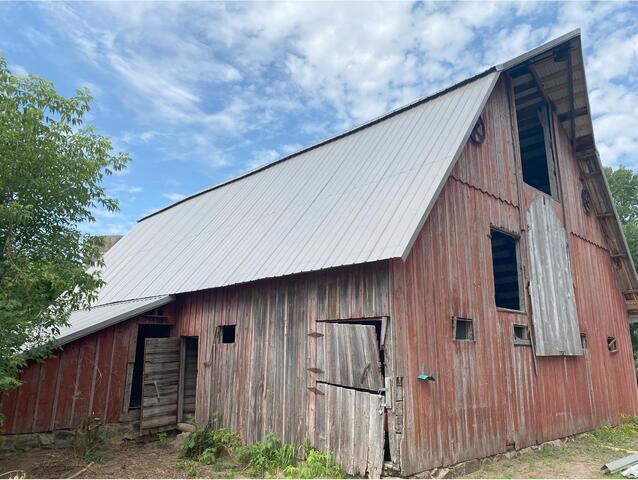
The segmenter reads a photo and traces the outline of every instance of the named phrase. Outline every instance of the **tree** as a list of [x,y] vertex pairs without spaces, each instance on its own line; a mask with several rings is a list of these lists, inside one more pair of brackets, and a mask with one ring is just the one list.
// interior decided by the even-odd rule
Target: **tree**
[[[604,167],[605,174],[607,178],[628,245],[634,264],[638,266],[638,175],[628,168],[621,166],[615,170],[610,167]],[[630,327],[630,333],[633,347],[634,359],[637,374],[638,376],[638,325],[633,323]]]
[[75,96],[66,98],[56,92],[51,82],[34,76],[22,77],[13,75],[0,55],[0,391],[19,385],[18,375],[26,360],[46,354],[50,348],[50,340],[68,320],[70,311],[86,307],[95,299],[97,290],[101,286],[99,240],[83,233],[80,225],[95,221],[92,211],[98,208],[114,211],[118,209],[117,201],[109,197],[101,183],[105,177],[125,168],[129,158],[126,153],[112,154],[112,141],[89,126],[83,126],[83,117],[89,110],[91,98],[87,89],[77,90]]
[[614,201],[634,263],[638,266],[638,175],[628,168],[621,166],[615,170],[610,167],[604,167],[605,174],[609,183]]

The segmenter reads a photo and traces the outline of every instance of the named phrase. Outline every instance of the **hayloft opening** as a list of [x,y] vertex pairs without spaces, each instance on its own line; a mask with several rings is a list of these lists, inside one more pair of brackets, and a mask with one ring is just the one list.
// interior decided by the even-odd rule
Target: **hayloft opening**
[[129,409],[135,409],[141,407],[142,392],[143,372],[145,340],[148,338],[162,338],[170,336],[170,325],[148,324],[140,324],[138,327],[135,358],[131,386],[131,392],[129,404]]
[[217,327],[217,343],[230,344],[235,343],[236,335],[236,325],[222,325]]
[[521,310],[520,285],[520,278],[518,254],[518,239],[513,236],[491,228],[491,243],[495,298],[496,307],[514,310]]
[[524,67],[512,72],[519,141],[519,145],[523,176],[523,182],[549,195],[553,195],[552,180],[552,159],[550,145],[551,136],[550,131],[550,118],[546,100],[541,89],[536,81],[535,76],[529,67]]

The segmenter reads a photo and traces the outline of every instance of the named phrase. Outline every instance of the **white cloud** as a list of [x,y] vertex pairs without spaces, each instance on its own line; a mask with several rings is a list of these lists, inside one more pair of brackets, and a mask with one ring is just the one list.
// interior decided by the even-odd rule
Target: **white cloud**
[[252,170],[259,167],[272,162],[278,159],[282,156],[277,150],[271,149],[267,149],[265,150],[260,150],[253,153],[253,159],[247,163],[247,169]]
[[163,196],[167,199],[172,202],[176,202],[185,198],[187,196],[185,195],[180,193],[174,192],[170,192],[168,193],[164,193]]
[[123,193],[129,194],[133,194],[141,192],[144,189],[140,186],[134,185],[129,185],[122,183],[115,183],[108,187],[108,191],[110,195],[115,195]]
[[[582,27],[597,138],[602,153],[615,159],[632,155],[638,135],[633,127],[638,121],[635,96],[637,82],[629,83],[638,63],[638,31],[629,5],[619,3],[465,2],[448,3],[368,2],[333,3],[321,2],[267,3],[138,3],[122,5],[107,2],[97,5],[69,4],[43,5],[50,13],[58,35],[66,34],[86,60],[116,80],[121,88],[117,92],[139,116],[140,131],[122,133],[120,142],[129,145],[154,144],[172,160],[195,161],[206,167],[253,168],[296,150],[274,143],[273,137],[303,135],[317,140],[372,118],[517,55],[573,28]],[[233,143],[254,154],[250,160],[236,158]],[[295,119],[292,129],[287,121]]]

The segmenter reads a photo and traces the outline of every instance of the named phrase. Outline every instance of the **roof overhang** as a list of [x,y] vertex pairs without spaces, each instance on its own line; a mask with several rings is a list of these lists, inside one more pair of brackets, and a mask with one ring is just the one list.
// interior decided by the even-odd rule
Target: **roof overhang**
[[500,71],[511,72],[523,67],[529,67],[557,116],[569,138],[579,163],[581,179],[591,194],[594,208],[607,238],[611,256],[615,264],[617,278],[629,311],[638,314],[638,280],[635,269],[595,143],[592,119],[585,73],[580,31],[577,29],[496,67]]
[[175,297],[168,295],[164,295],[128,301],[100,305],[90,309],[72,312],[69,320],[69,324],[60,331],[55,340],[56,346],[61,346],[98,331],[165,305],[174,301]]

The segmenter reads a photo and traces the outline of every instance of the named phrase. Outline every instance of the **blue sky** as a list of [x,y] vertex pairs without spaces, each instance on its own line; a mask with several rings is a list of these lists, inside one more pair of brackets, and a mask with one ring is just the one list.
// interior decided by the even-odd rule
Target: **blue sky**
[[77,87],[90,87],[95,100],[87,121],[112,138],[116,149],[130,152],[133,160],[127,172],[107,179],[108,191],[121,202],[119,214],[96,211],[97,222],[87,227],[89,233],[124,234],[141,217],[188,194],[275,159],[456,82],[578,27],[582,29],[597,144],[604,164],[638,166],[638,3],[544,3],[528,2],[506,3],[327,3],[102,3],[0,3],[0,49],[14,73],[39,75],[54,81],[59,92],[70,96]]

